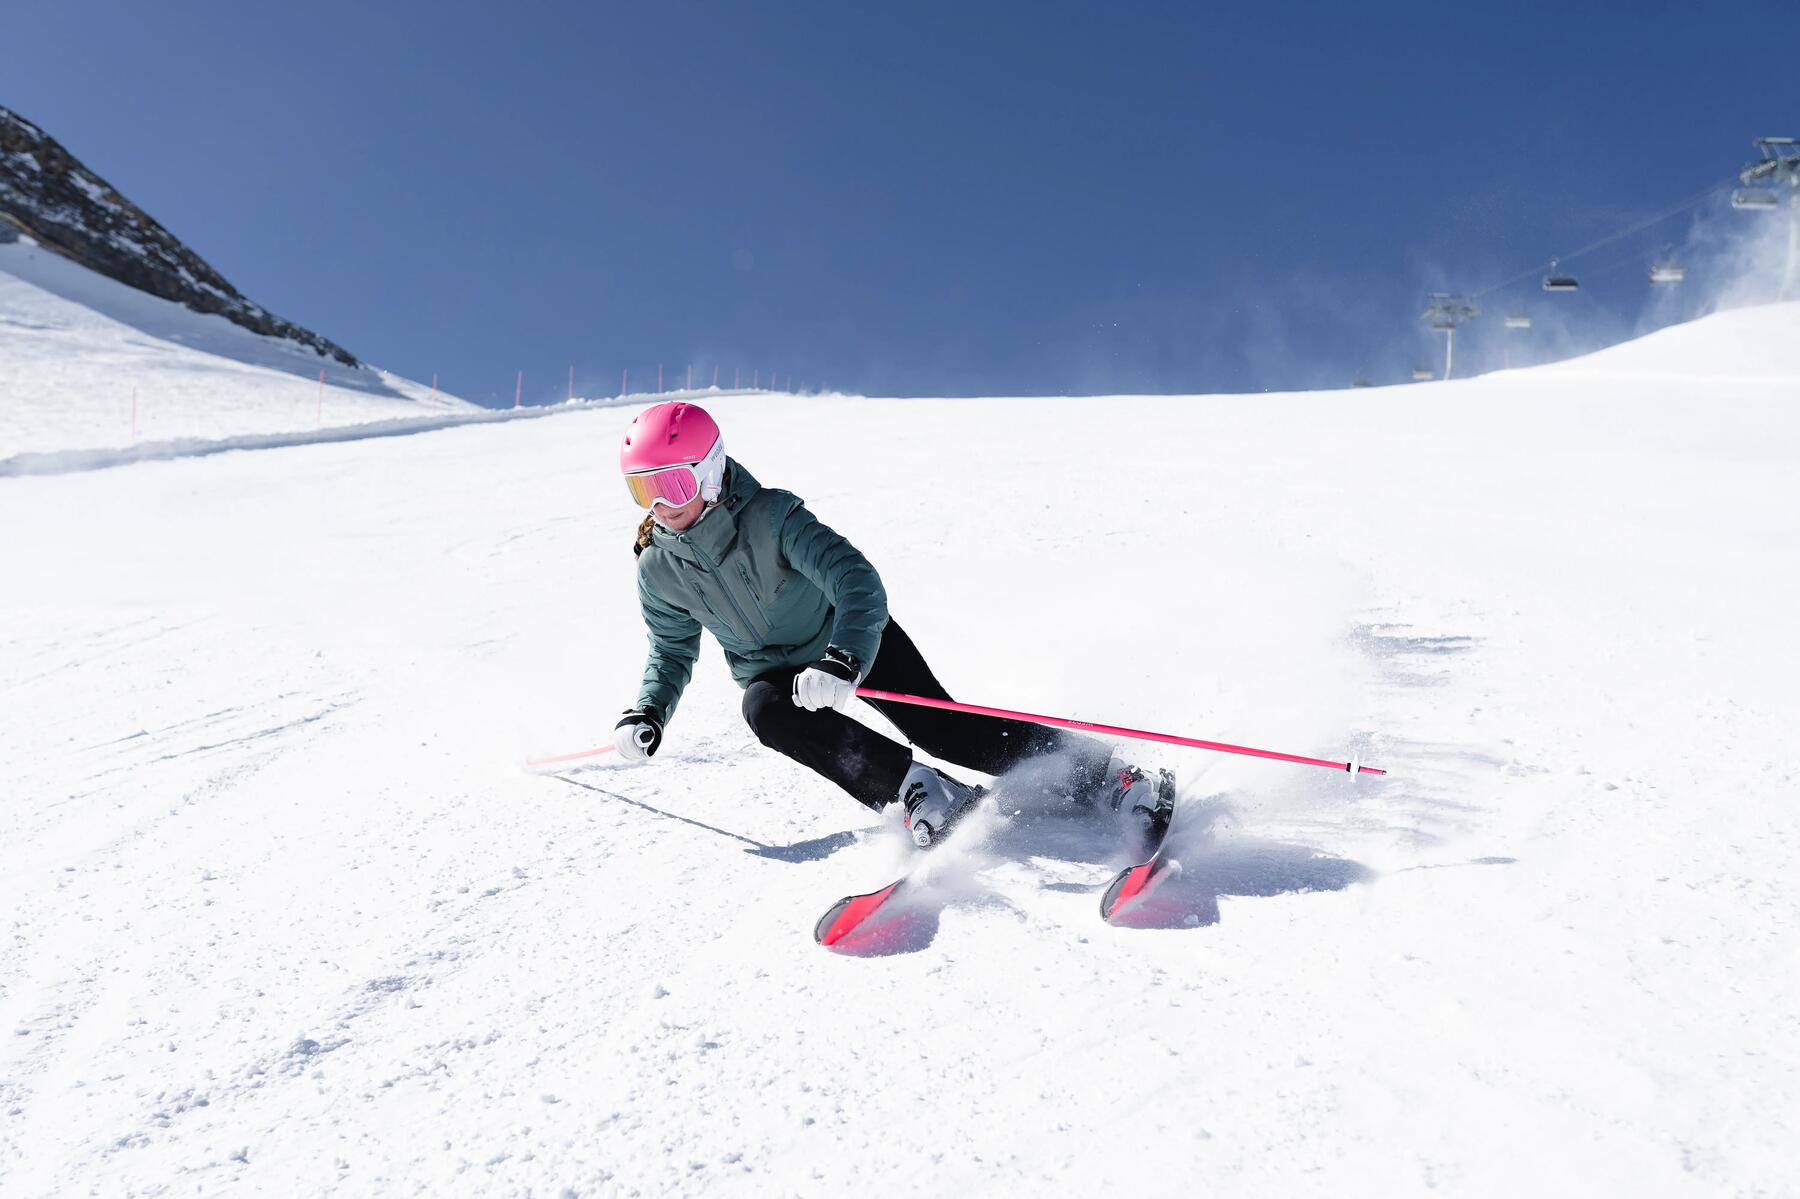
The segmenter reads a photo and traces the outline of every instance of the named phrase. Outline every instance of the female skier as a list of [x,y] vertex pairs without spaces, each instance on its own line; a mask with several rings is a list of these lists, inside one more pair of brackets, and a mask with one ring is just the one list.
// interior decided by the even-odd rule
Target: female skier
[[[736,681],[745,688],[742,715],[761,743],[811,768],[878,813],[892,800],[903,804],[905,826],[918,846],[928,847],[972,807],[983,792],[914,759],[910,749],[845,715],[857,686],[949,700],[908,635],[888,614],[886,593],[875,568],[847,540],[820,522],[795,494],[761,486],[742,465],[726,456],[721,430],[702,407],[679,401],[656,404],[634,417],[624,437],[620,465],[633,500],[649,511],[636,536],[638,592],[650,644],[638,700],[614,728],[617,750],[628,760],[654,755],[690,678],[703,627],[717,638]],[[1169,813],[1154,781],[1098,741],[1027,723],[882,701],[869,701],[914,744],[938,758],[995,776],[1028,759],[1057,754],[1059,789],[1075,802],[1104,804],[1145,835]]]

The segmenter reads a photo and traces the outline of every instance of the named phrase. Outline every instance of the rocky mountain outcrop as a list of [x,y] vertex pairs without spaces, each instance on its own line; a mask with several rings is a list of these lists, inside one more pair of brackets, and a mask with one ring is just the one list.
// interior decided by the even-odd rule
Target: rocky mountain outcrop
[[0,241],[14,228],[41,246],[126,285],[204,313],[218,314],[261,335],[292,340],[351,367],[360,365],[353,355],[324,337],[286,321],[248,300],[200,257],[31,122],[0,105]]

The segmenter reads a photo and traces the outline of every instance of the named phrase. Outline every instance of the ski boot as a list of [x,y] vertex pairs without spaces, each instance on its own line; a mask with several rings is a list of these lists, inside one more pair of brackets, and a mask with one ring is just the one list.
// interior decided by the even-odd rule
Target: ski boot
[[962,818],[975,808],[985,789],[961,783],[930,766],[914,761],[901,784],[898,798],[904,809],[904,823],[917,847],[927,848],[939,841]]
[[1159,845],[1167,831],[1175,802],[1175,782],[1173,774],[1166,769],[1159,769],[1152,775],[1122,759],[1114,753],[1095,802],[1099,806],[1114,813],[1128,831],[1140,837],[1147,848]]

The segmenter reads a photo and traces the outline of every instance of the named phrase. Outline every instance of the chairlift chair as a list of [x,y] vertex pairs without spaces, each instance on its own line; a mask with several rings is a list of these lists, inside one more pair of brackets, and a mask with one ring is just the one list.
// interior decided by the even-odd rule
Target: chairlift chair
[[1653,263],[1649,269],[1649,281],[1653,284],[1675,284],[1685,281],[1685,267],[1672,261]]
[[1508,313],[1504,319],[1504,328],[1511,330],[1522,330],[1531,328],[1532,320],[1529,314],[1521,312]]
[[1550,273],[1545,276],[1542,285],[1544,292],[1573,292],[1579,290],[1579,282],[1575,277],[1566,273],[1558,273],[1558,260],[1552,258]]
[[1731,197],[1732,208],[1743,210],[1769,210],[1778,207],[1779,201],[1777,193],[1773,189],[1756,187],[1747,187],[1734,190]]

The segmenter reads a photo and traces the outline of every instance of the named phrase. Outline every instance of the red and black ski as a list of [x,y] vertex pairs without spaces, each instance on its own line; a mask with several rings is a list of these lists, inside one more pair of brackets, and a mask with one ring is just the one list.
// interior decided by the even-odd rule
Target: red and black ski
[[1152,890],[1155,884],[1168,872],[1170,860],[1165,858],[1159,849],[1156,855],[1144,862],[1127,868],[1116,876],[1103,893],[1100,910],[1103,918],[1110,922],[1117,916],[1124,915]]
[[1109,922],[1128,913],[1140,903],[1166,874],[1179,869],[1164,853],[1175,804],[1175,786],[1172,774],[1165,770],[1160,772],[1158,783],[1159,809],[1163,814],[1151,831],[1149,842],[1145,848],[1148,855],[1145,860],[1121,871],[1103,892],[1100,909],[1102,917]]
[[874,892],[846,897],[838,901],[820,918],[815,927],[815,941],[822,946],[830,947],[852,935],[882,908],[894,895],[902,890],[907,880],[903,877]]
[[[831,906],[814,926],[815,942],[826,948],[848,943],[860,944],[881,936],[885,926],[904,922],[905,902],[895,903],[896,898],[919,886],[917,869],[873,892],[844,897]],[[1115,916],[1125,916],[1152,891],[1163,874],[1179,872],[1179,865],[1163,854],[1175,803],[1175,780],[1167,770],[1159,772],[1158,789],[1162,816],[1151,829],[1144,851],[1147,859],[1117,874],[1102,896],[1102,917],[1111,922]]]
[[[982,788],[977,791],[979,801],[966,809],[961,817],[944,832],[930,850],[924,851],[907,873],[881,889],[868,893],[844,897],[832,906],[815,925],[815,941],[823,947],[833,947],[853,937],[858,945],[883,936],[883,925],[902,921],[884,921],[878,917],[897,895],[912,889],[927,870],[929,859],[922,854],[942,857],[944,848],[977,811],[985,807],[993,810],[994,800],[990,792]],[[871,937],[855,937],[859,930],[869,933]]]

